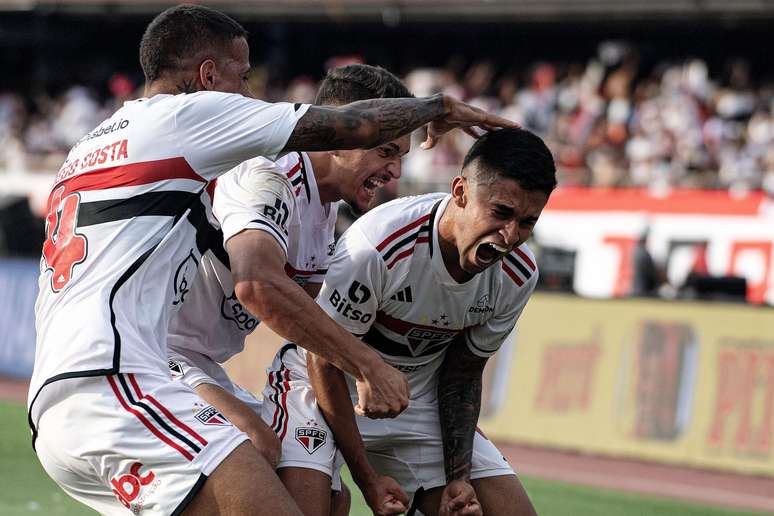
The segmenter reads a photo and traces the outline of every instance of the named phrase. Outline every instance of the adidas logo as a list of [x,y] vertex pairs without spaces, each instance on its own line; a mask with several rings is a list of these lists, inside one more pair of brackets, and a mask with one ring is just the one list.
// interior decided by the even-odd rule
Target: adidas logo
[[401,302],[406,302],[410,303],[413,302],[413,298],[410,285],[402,289],[395,294],[389,299]]

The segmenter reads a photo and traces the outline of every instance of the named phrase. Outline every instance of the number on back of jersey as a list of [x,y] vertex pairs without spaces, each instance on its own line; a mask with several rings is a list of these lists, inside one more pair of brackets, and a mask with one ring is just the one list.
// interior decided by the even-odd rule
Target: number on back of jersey
[[61,198],[66,187],[62,186],[52,193],[49,204],[49,209],[46,219],[46,239],[43,245],[43,254],[48,270],[52,270],[51,285],[53,292],[60,292],[71,280],[75,266],[85,260],[88,252],[88,243],[85,236],[76,232],[77,219],[80,202],[80,195],[76,192]]

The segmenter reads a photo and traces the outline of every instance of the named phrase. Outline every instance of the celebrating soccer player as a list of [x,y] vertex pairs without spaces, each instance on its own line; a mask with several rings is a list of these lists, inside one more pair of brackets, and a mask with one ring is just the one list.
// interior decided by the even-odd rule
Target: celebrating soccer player
[[[36,309],[37,349],[28,402],[29,421],[37,454],[45,470],[67,493],[103,514],[146,511],[161,514],[247,514],[259,507],[267,514],[300,514],[266,460],[237,428],[215,424],[205,401],[184,383],[171,381],[167,361],[167,333],[169,320],[188,294],[208,239],[201,231],[209,215],[207,183],[244,161],[259,155],[273,160],[287,152],[375,147],[393,140],[428,122],[428,147],[441,133],[455,127],[512,125],[508,122],[443,96],[415,99],[376,99],[339,107],[314,107],[284,103],[270,104],[248,97],[249,50],[244,29],[231,18],[202,6],[180,5],[163,12],[150,23],[140,45],[140,61],[147,80],[144,99],[128,102],[73,147],[58,174],[50,195]],[[329,359],[360,380],[361,406],[384,413],[408,401],[406,380],[351,343]],[[290,328],[285,336],[298,340],[304,328]]]
[[[272,397],[277,420],[288,417],[292,425],[320,410],[327,424],[316,428],[326,434],[332,432],[358,484],[377,474],[396,479],[413,499],[412,505],[426,515],[531,515],[535,512],[525,492],[503,455],[477,430],[483,367],[510,333],[536,285],[538,273],[532,253],[525,243],[556,184],[553,156],[537,136],[522,129],[505,129],[484,134],[474,145],[465,158],[461,174],[453,179],[451,194],[431,194],[395,200],[369,212],[353,224],[340,239],[317,301],[327,314],[379,353],[384,361],[407,375],[412,393],[408,408],[394,419],[372,419],[353,415],[352,404],[358,398],[355,384],[322,359],[289,343],[276,355],[266,390],[287,393],[287,398]],[[292,391],[305,388],[311,383],[317,398],[297,403]]]

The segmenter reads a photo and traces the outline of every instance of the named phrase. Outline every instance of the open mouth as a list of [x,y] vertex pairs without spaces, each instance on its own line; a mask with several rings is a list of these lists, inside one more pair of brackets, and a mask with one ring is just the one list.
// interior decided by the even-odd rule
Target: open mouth
[[491,242],[486,242],[481,244],[480,244],[476,250],[476,260],[483,266],[489,266],[504,256],[510,250],[506,247],[503,247]]
[[376,176],[372,176],[363,182],[363,188],[366,192],[369,197],[373,197],[376,193],[377,189],[381,188],[388,182]]

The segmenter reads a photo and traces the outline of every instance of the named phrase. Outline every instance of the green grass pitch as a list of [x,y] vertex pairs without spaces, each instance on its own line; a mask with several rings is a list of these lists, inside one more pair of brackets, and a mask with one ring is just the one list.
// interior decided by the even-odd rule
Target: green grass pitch
[[[31,448],[24,407],[17,404],[0,403],[0,515],[7,516],[52,515],[90,515],[96,514],[65,495],[45,474]],[[535,479],[525,478],[523,482],[541,516],[746,516],[754,513],[718,509],[676,502],[669,500],[643,497]],[[354,516],[365,516],[371,514],[349,476],[345,473],[345,478],[353,493],[353,502],[350,514]]]

